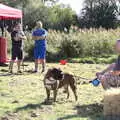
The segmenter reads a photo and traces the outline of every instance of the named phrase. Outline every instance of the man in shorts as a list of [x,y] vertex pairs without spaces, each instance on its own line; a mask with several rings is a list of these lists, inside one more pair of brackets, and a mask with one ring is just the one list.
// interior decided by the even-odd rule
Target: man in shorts
[[96,74],[99,80],[100,78],[102,85],[104,89],[108,89],[112,87],[120,87],[120,41],[119,39],[116,43],[115,48],[116,52],[119,54],[118,58],[115,63],[114,63],[110,65],[108,65],[110,66],[103,71],[98,73],[96,73]]
[[43,25],[41,21],[38,21],[36,24],[36,28],[33,32],[32,35],[34,42],[35,40],[34,50],[34,54],[35,64],[35,68],[34,73],[37,73],[38,71],[38,64],[41,63],[42,65],[42,74],[45,70],[46,62],[46,47],[47,43],[46,45],[47,41],[46,38],[48,33],[47,32],[43,27]]
[[9,67],[9,72],[12,73],[13,73],[13,65],[17,57],[18,74],[19,73],[21,73],[20,67],[21,65],[21,63],[23,59],[23,40],[27,39],[26,38],[23,31],[22,32],[22,27],[20,23],[18,24],[16,24],[14,28],[14,29],[11,34],[12,44],[12,57]]

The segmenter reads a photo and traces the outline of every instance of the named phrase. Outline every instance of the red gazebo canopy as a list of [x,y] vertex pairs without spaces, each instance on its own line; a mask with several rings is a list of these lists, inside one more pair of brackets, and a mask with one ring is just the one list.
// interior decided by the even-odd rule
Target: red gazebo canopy
[[17,19],[22,18],[22,11],[18,9],[13,8],[2,4],[0,4],[0,19]]

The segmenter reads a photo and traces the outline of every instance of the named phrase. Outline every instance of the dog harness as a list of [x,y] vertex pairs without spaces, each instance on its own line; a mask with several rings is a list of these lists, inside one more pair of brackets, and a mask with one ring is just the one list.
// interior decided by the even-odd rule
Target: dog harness
[[55,80],[55,79],[51,77],[44,80],[46,81],[44,83],[46,88],[50,90],[54,89],[53,88],[53,84],[54,86],[56,83],[58,89],[59,81],[60,80]]
[[56,84],[56,89],[58,89],[60,81],[62,81],[64,78],[64,74],[63,77],[61,80],[57,80],[52,77],[46,78],[44,82],[45,87],[50,90],[52,90],[54,85]]

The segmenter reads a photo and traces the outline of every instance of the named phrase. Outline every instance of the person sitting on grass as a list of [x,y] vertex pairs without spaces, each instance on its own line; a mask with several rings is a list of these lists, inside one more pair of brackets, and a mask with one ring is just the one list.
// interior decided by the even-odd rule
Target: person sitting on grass
[[38,67],[39,61],[42,65],[42,72],[46,71],[45,70],[46,58],[46,40],[47,32],[44,28],[43,30],[43,25],[41,21],[38,21],[36,24],[36,28],[33,32],[32,34],[33,38],[33,40],[35,40],[34,54],[35,64],[35,68],[34,73],[38,72]]
[[96,73],[96,75],[101,82],[102,85],[105,90],[108,89],[112,88],[113,87],[120,87],[120,41],[119,39],[116,43],[115,48],[116,51],[119,55],[115,63],[111,64],[108,68],[107,67],[104,71]]
[[9,66],[9,72],[12,73],[13,73],[13,66],[14,62],[16,59],[17,58],[18,59],[17,63],[18,67],[18,73],[21,73],[20,67],[21,65],[21,63],[23,59],[23,40],[27,39],[26,38],[26,37],[23,31],[22,32],[22,27],[20,23],[19,23],[17,24],[16,24],[14,28],[12,29],[14,29],[11,34],[12,44],[12,59]]

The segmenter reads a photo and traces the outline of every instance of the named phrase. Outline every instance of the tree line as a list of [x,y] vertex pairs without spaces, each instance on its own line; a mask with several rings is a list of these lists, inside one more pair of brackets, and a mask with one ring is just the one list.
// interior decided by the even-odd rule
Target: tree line
[[[77,26],[81,28],[100,28],[100,27],[108,29],[113,28],[115,28],[119,26],[119,22],[118,17],[120,14],[120,1],[118,0],[85,0],[83,5],[83,9],[81,10],[80,15],[76,15],[75,11],[72,10],[70,6],[61,4],[57,4],[58,2],[58,0],[15,0],[2,0],[2,3],[6,4],[10,6],[19,8],[23,10],[24,14],[24,19],[23,17],[24,25],[24,26],[28,26],[26,27],[30,30],[34,27],[35,23],[37,20],[41,20],[44,23],[45,27],[46,28],[60,30],[69,30],[70,26],[73,25]],[[49,1],[50,5],[46,5],[46,1],[47,2]]]

